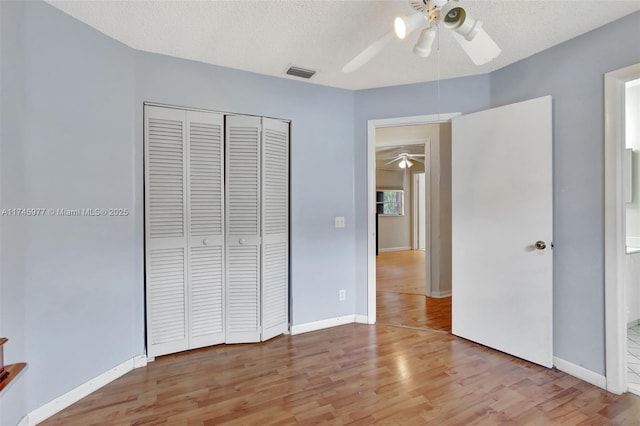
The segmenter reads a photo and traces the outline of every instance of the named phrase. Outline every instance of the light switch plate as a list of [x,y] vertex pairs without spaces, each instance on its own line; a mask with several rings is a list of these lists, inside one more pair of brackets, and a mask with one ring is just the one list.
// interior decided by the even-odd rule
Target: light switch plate
[[345,217],[335,217],[335,228],[344,228],[345,226]]

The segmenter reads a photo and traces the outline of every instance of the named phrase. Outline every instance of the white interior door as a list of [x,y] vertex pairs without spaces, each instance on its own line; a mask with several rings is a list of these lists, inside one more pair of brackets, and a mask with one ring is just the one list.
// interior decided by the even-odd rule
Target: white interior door
[[418,173],[417,176],[417,187],[418,185],[417,194],[418,192],[417,203],[418,217],[417,221],[418,225],[418,249],[425,250],[426,248],[426,200],[425,177],[425,173]]
[[452,318],[454,334],[547,367],[553,366],[552,332],[552,99],[548,96],[459,117],[453,119],[452,166],[452,289],[453,293]]

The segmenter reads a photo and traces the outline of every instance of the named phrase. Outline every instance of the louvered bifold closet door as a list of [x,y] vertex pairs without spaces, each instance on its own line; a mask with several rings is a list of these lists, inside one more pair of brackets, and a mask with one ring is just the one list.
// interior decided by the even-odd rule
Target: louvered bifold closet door
[[191,111],[187,111],[188,171],[188,240],[189,254],[188,317],[189,349],[223,343],[225,342],[224,256],[224,180],[223,115],[214,113]]
[[147,331],[147,354],[151,357],[184,350],[188,348],[187,311],[187,244],[185,219],[187,215],[186,208],[186,181],[185,177],[186,161],[185,135],[186,131],[185,112],[180,110],[146,106],[144,122],[145,160],[145,244]]
[[261,121],[260,117],[236,116],[227,116],[225,125],[226,201],[226,246],[227,250],[226,265],[226,343],[239,343],[260,341],[260,208],[260,139]]
[[289,124],[278,120],[263,118],[262,139],[262,284],[261,288],[262,304],[262,341],[266,340],[288,331],[289,323],[288,313],[289,305],[289,245]]

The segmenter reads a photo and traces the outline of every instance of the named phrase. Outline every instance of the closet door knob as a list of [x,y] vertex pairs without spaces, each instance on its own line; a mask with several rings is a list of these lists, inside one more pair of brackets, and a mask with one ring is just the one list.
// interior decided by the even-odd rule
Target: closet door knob
[[203,245],[207,245],[209,244],[209,240],[207,239],[203,239],[202,243]]
[[534,245],[535,248],[539,250],[544,250],[546,247],[546,243],[543,241],[537,241]]
[[239,240],[239,244],[245,244],[246,240],[245,238],[242,238]]

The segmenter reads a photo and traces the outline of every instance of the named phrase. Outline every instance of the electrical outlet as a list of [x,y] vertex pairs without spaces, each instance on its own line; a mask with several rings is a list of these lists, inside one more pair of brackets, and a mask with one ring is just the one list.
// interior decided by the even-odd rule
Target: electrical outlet
[[340,291],[339,289],[339,301],[345,301],[346,299],[346,291],[345,289],[341,289]]
[[345,217],[335,217],[335,228],[344,228],[345,226]]

